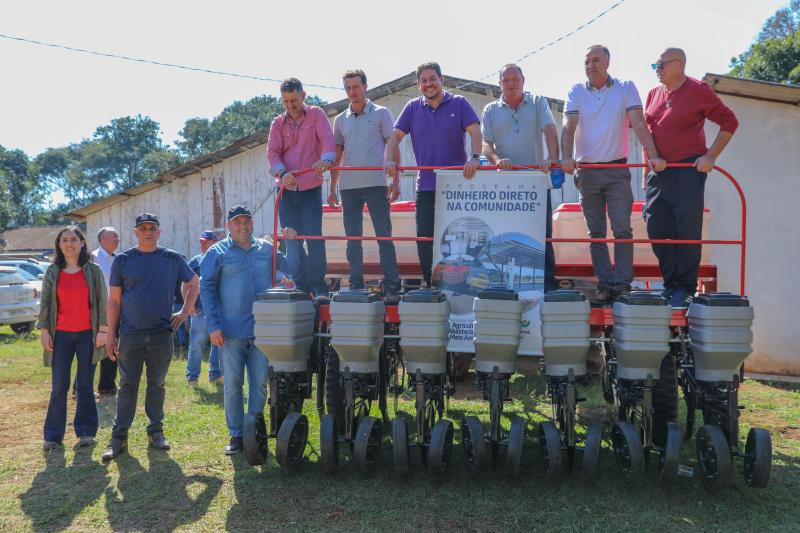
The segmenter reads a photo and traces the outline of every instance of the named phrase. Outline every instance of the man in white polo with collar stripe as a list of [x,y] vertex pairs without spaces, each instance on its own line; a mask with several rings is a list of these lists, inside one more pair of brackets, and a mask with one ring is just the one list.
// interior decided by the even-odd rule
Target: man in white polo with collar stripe
[[[584,64],[587,81],[576,84],[570,90],[566,100],[561,141],[563,171],[573,175],[590,238],[607,238],[606,211],[615,239],[632,239],[632,230],[630,221],[633,199],[630,170],[626,168],[576,169],[576,164],[595,164],[600,163],[625,164],[629,155],[628,128],[630,124],[647,154],[650,169],[658,172],[664,169],[666,164],[659,156],[651,135],[644,122],[642,103],[635,85],[630,81],[619,80],[608,75],[610,52],[604,45],[594,45],[587,50]],[[612,266],[607,245],[603,243],[590,243],[590,250],[593,267],[598,281],[598,290],[592,302],[596,304],[610,304],[619,296],[629,292],[633,276],[633,244],[617,244],[614,248],[614,265]]]

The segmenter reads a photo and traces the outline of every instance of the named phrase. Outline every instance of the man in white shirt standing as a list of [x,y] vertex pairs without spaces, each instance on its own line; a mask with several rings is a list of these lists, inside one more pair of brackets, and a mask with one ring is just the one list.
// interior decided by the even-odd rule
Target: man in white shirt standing
[[[102,269],[107,291],[109,287],[109,279],[112,263],[115,256],[115,252],[119,246],[120,242],[119,234],[115,228],[111,227],[104,227],[99,230],[97,236],[99,247],[91,253],[92,261]],[[101,360],[100,365],[100,375],[98,385],[98,393],[101,395],[107,395],[112,396],[116,394],[117,390],[116,384],[117,362],[106,357]]]
[[[615,239],[632,239],[632,230],[630,221],[633,199],[630,170],[626,168],[576,169],[576,164],[625,164],[629,155],[628,128],[630,124],[646,152],[650,169],[659,173],[667,164],[658,154],[652,136],[644,123],[642,102],[633,82],[616,79],[609,75],[610,52],[604,45],[594,45],[587,50],[584,63],[587,81],[575,84],[569,92],[565,106],[561,142],[563,171],[573,174],[590,238],[607,238],[606,211]],[[598,291],[592,302],[596,304],[610,304],[619,296],[629,292],[633,276],[633,244],[616,244],[614,250],[614,264],[612,268],[607,244],[603,243],[590,243],[590,250],[593,267],[598,281]]]

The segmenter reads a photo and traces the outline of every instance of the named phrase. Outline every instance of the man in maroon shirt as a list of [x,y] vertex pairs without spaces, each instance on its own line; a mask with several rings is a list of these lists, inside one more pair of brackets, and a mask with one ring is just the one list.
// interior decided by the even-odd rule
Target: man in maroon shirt
[[[685,75],[686,56],[682,49],[668,47],[653,66],[661,85],[649,91],[646,102],[645,121],[652,134],[658,153],[669,163],[694,163],[692,168],[668,168],[660,172],[651,172],[645,179],[646,200],[645,217],[649,238],[691,240],[702,238],[702,219],[704,203],[704,189],[707,173],[713,169],[716,160],[730,140],[738,126],[738,121],[732,110],[724,104],[708,84]],[[653,249],[658,259],[664,282],[664,293],[672,307],[685,307],[696,289],[702,245],[653,244]],[[706,118],[719,125],[720,130],[711,146],[707,149],[704,128]]]

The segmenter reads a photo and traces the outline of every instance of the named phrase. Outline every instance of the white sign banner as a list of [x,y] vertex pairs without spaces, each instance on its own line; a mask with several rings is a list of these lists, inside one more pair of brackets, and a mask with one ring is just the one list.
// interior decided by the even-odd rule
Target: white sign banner
[[451,308],[449,351],[474,353],[473,335],[473,300],[485,287],[501,286],[515,290],[523,302],[522,334],[518,355],[541,355],[540,303],[543,298],[546,215],[546,194],[551,182],[547,175],[537,171],[479,171],[474,179],[466,180],[460,171],[437,171],[434,241],[433,284],[447,293]]

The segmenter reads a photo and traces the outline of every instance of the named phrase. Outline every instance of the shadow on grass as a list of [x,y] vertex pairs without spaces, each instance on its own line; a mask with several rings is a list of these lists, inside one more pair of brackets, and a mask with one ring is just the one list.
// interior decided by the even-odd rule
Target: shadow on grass
[[208,390],[202,387],[198,387],[193,390],[199,402],[205,404],[219,405],[222,406],[224,401],[224,390],[222,386],[214,386],[212,390]]
[[149,471],[144,468],[138,460],[128,454],[124,454],[116,460],[116,465],[119,470],[119,479],[116,487],[109,486],[105,488],[106,506],[109,525],[113,531],[171,531],[182,525],[190,523],[202,518],[222,485],[222,481],[215,477],[198,475],[186,476],[179,465],[166,453],[148,448]]
[[59,531],[69,528],[74,518],[98,499],[106,489],[110,479],[105,468],[99,463],[92,460],[92,453],[95,446],[76,449],[72,464],[67,466],[64,447],[60,447],[45,453],[45,469],[36,475],[29,489],[20,496],[22,510],[32,520],[33,531]]
[[777,381],[757,381],[761,384],[773,388],[787,391],[796,392],[800,392],[800,383]]

